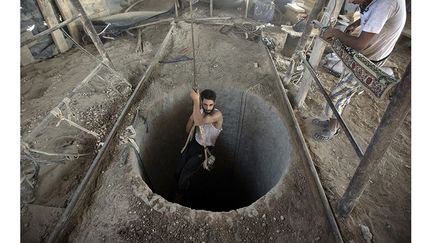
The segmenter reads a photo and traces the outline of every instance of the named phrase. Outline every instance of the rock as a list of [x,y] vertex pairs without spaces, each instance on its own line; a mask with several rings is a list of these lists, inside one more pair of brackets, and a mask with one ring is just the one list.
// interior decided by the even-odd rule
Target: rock
[[360,226],[363,238],[366,241],[364,242],[370,243],[372,239],[372,233],[371,233],[369,228],[368,227],[368,226],[360,224],[359,226]]
[[283,222],[284,219],[284,216],[280,216],[280,218]]

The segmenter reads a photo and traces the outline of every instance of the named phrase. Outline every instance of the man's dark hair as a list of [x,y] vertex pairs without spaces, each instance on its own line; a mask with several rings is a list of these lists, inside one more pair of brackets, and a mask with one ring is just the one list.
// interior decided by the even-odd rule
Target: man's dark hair
[[201,100],[205,100],[204,99],[216,101],[216,94],[213,90],[207,89],[206,89],[202,91],[200,97],[201,95]]

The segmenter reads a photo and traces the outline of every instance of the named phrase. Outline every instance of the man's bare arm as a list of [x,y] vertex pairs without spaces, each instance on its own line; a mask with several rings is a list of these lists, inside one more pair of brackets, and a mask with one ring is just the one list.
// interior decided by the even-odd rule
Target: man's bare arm
[[376,34],[374,33],[367,32],[363,31],[361,32],[360,36],[356,37],[357,36],[352,36],[339,30],[339,29],[332,28],[323,33],[323,38],[326,39],[336,38],[338,39],[344,44],[350,47],[359,51],[365,49]]
[[348,28],[345,29],[345,33],[350,34],[359,26],[360,26],[361,22],[361,19],[360,18],[358,19],[346,27]]

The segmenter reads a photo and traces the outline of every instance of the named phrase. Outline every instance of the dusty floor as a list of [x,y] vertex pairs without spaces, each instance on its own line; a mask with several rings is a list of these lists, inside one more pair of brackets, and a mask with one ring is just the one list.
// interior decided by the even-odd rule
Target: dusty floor
[[[130,179],[131,187],[126,186],[124,176],[112,176],[132,173],[130,167],[118,158],[119,151],[112,151],[111,160],[104,172],[111,176],[101,175],[98,181],[98,191],[92,200],[92,204],[83,214],[82,221],[70,235],[70,239],[78,241],[138,241],[144,239],[151,241],[213,241],[219,239],[237,241],[285,241],[291,237],[302,240],[327,242],[319,229],[316,234],[305,236],[309,232],[294,230],[290,225],[287,213],[290,206],[270,204],[275,211],[267,215],[257,215],[253,212],[246,212],[252,216],[243,218],[246,222],[229,222],[219,231],[214,231],[216,219],[211,219],[208,224],[194,225],[179,216],[159,221],[161,213],[155,208],[150,207],[134,196],[137,192],[137,178]],[[390,146],[377,172],[351,216],[346,219],[337,218],[345,241],[364,242],[359,224],[367,225],[373,235],[373,242],[408,242],[411,237],[411,170],[411,121],[409,115]],[[54,107],[97,65],[77,48],[44,62],[30,65],[21,69],[21,135],[25,139],[27,135],[41,120]],[[63,165],[41,165],[35,191],[22,185],[21,233],[22,239],[27,242],[45,241],[92,160],[87,157],[82,157],[77,160],[67,162]],[[318,143],[311,138],[310,118],[321,115],[324,99],[314,87],[303,107],[295,111],[327,195],[333,208],[345,190],[359,161],[345,136],[341,134],[330,142]],[[109,130],[126,99],[108,87],[99,79],[95,79],[72,99],[71,109],[80,125],[104,135]],[[104,44],[117,68],[134,86],[156,52],[169,27],[163,25],[156,27],[147,27],[144,32],[144,39],[150,41],[144,53],[135,53],[136,39],[128,36]],[[377,101],[365,92],[354,98],[343,116],[364,149],[372,136],[389,100]],[[97,145],[93,137],[62,122],[56,129],[54,120],[49,130],[38,137],[34,147],[44,151],[78,153],[93,152]],[[403,71],[410,58],[410,50],[407,41],[400,43],[390,58]],[[328,90],[336,78],[320,70],[319,74]],[[276,32],[269,35],[276,37],[279,51],[284,34]],[[29,162],[22,159],[22,173],[32,169]],[[101,76],[107,80],[111,77],[105,70]],[[92,46],[87,45],[93,54],[97,53]],[[276,62],[282,71],[285,64]],[[224,57],[229,53],[216,53]],[[118,217],[127,214],[125,218]]]
[[[370,183],[360,200],[359,204],[347,219],[338,219],[345,239],[353,238],[360,243],[361,235],[360,224],[368,226],[372,233],[374,242],[409,242],[411,237],[411,116],[409,113],[406,119],[394,138]],[[297,118],[302,125],[302,129],[304,133],[322,182],[333,208],[341,197],[354,173],[359,161],[346,136],[342,133],[329,142],[317,142],[312,138],[313,130],[311,123],[311,118],[322,116],[322,108],[325,101],[315,85],[314,88],[306,100],[306,105],[296,112]],[[355,96],[343,114],[344,119],[363,149],[365,149],[380,121],[389,102],[388,99],[378,100],[370,96],[367,91]],[[402,75],[410,60],[411,52],[409,48],[410,39],[401,39],[389,60],[398,66]],[[337,79],[321,69],[319,73],[328,91]]]

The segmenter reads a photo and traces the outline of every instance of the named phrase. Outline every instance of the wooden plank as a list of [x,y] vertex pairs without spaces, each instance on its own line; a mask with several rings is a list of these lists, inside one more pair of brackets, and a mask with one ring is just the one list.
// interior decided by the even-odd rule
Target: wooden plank
[[90,19],[86,13],[82,5],[79,0],[70,0],[70,2],[73,7],[81,16],[81,21],[83,25],[83,27],[86,31],[89,36],[92,40],[95,46],[102,57],[103,58],[103,62],[110,68],[114,70],[115,70],[115,68],[109,56],[104,47],[102,42],[99,37]]
[[[312,82],[312,77],[310,73],[306,72],[302,79],[300,83],[300,87],[295,99],[294,106],[298,107],[302,106],[307,95],[310,89],[310,86]],[[311,55],[309,61],[313,68],[317,67],[322,57],[326,44],[323,40],[317,38],[314,44]],[[342,7],[344,0],[336,0],[336,4],[333,9],[333,3],[334,2],[330,1],[325,9],[331,9],[334,11],[328,14],[332,15],[322,19],[321,24],[324,26],[329,26],[331,19],[337,18]],[[325,17],[329,15],[324,14]]]
[[245,18],[249,17],[248,16],[249,4],[249,0],[246,0],[245,14]]
[[[28,45],[24,45],[26,46],[22,46],[20,51],[21,63],[22,66],[25,66],[31,63],[35,62],[35,60],[31,53],[31,52]],[[29,39],[33,37],[33,34],[31,33],[32,32],[26,31],[21,34],[21,41],[24,41]]]
[[[48,0],[37,0],[40,10],[49,28],[51,28],[58,25],[59,24],[51,4]],[[69,48],[69,46],[60,30],[57,30],[53,32],[52,31],[51,35],[56,46],[61,53],[66,52]]]
[[33,45],[33,42],[44,36],[49,34],[53,32],[58,29],[59,29],[72,22],[76,20],[75,19],[79,18],[79,16],[75,16],[53,27],[43,31],[25,40],[21,40],[21,47],[27,45]]
[[405,119],[411,107],[411,62],[406,69],[402,81],[398,84],[395,94],[391,100],[377,129],[366,151],[364,156],[356,170],[351,181],[343,196],[337,204],[337,212],[340,216],[345,217],[351,212],[369,183],[370,178],[375,174],[380,163],[391,142]]
[[289,9],[296,13],[306,13],[305,9],[304,9],[296,4],[297,3],[289,3],[285,5],[287,9]]
[[[55,0],[56,4],[58,7],[64,20],[72,18],[76,14],[74,10],[71,7],[68,0]],[[67,25],[70,34],[75,41],[80,42],[81,38],[77,22],[73,22]]]
[[178,0],[174,0],[175,15],[177,19],[178,16]]

